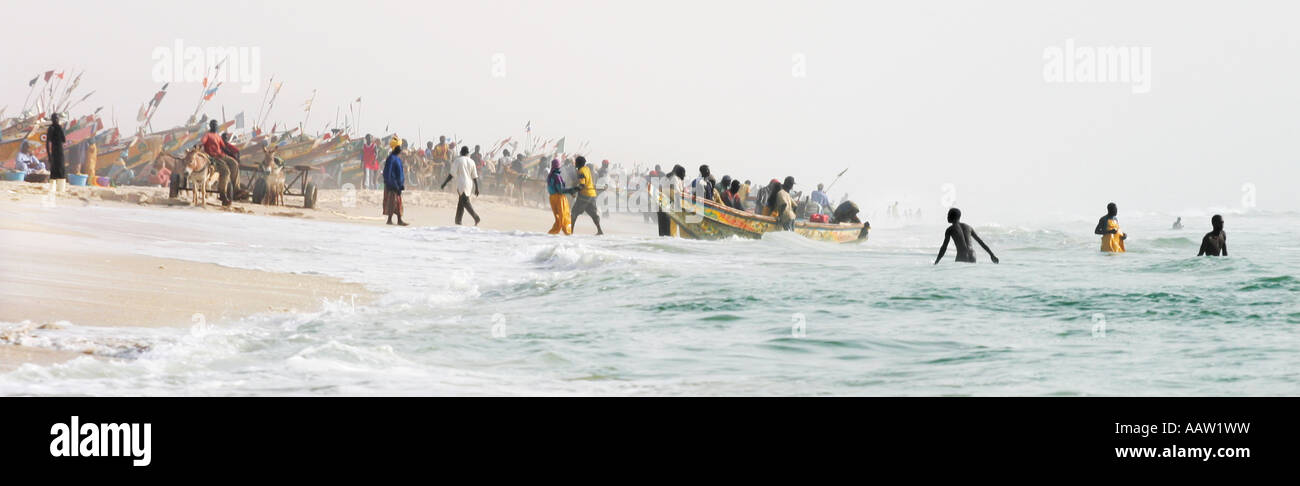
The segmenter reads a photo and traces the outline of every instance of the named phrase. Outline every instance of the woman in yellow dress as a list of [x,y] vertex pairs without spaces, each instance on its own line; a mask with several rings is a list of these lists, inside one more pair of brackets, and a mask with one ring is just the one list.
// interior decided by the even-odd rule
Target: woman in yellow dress
[[1112,202],[1107,205],[1108,214],[1100,218],[1098,225],[1095,230],[1095,234],[1101,235],[1101,242],[1100,251],[1104,252],[1121,253],[1125,252],[1125,242],[1127,235],[1120,230],[1117,218],[1117,208],[1116,204]]
[[547,186],[550,204],[554,218],[554,223],[548,234],[557,234],[562,233],[569,236],[572,232],[570,208],[566,193],[573,193],[576,189],[566,189],[564,180],[561,175],[559,159],[554,159],[551,164],[551,170],[547,180]]

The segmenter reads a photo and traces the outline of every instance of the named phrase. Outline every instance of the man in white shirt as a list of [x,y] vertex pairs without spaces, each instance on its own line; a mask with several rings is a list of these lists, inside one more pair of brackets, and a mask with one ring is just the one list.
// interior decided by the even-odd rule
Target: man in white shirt
[[827,195],[824,191],[824,185],[819,183],[816,190],[811,193],[811,200],[819,205],[820,205],[819,214],[827,214],[831,209],[831,203]]
[[460,156],[452,161],[449,174],[440,187],[444,188],[448,183],[455,179],[455,187],[459,195],[455,219],[456,225],[461,225],[464,212],[467,211],[474,218],[476,227],[481,220],[472,206],[469,199],[469,195],[471,191],[476,198],[479,194],[478,183],[478,172],[474,161],[469,156],[470,152],[468,146],[462,146],[460,150]]

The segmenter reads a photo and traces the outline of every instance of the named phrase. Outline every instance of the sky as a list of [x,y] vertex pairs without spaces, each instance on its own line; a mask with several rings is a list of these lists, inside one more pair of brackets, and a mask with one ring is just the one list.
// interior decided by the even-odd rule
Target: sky
[[[257,113],[270,75],[284,84],[269,121],[296,126],[306,118],[301,105],[317,92],[307,130],[320,131],[360,96],[362,132],[394,132],[414,142],[446,135],[484,146],[508,136],[521,139],[530,120],[537,138],[566,137],[569,149],[587,142],[590,159],[632,164],[683,164],[692,175],[698,165],[755,182],[792,175],[803,190],[849,169],[831,190],[833,199],[846,192],[869,212],[895,201],[938,218],[945,204],[955,202],[970,219],[1021,221],[1037,218],[1099,216],[1111,200],[1128,210],[1171,213],[1198,208],[1300,211],[1300,191],[1295,190],[1300,129],[1300,44],[1300,5],[1294,2],[834,1],[507,1],[453,2],[429,1],[115,2],[71,0],[59,3],[53,35],[48,21],[7,22],[0,104],[12,116],[28,94],[27,80],[49,69],[85,72],[77,94],[96,91],[73,115],[100,107],[126,131],[134,131],[136,110],[157,91],[155,50],[181,42],[189,48],[256,47],[260,90],[244,94],[238,85],[224,85],[203,110],[210,116]],[[1148,91],[1135,94],[1137,82],[1067,82],[1046,76],[1047,52],[1068,44],[1088,48],[1118,48],[1149,60]],[[196,109],[202,82],[173,82],[154,122],[155,129],[178,124]],[[37,3],[2,0],[7,12],[40,9]],[[1072,67],[1089,60],[1070,57]]]

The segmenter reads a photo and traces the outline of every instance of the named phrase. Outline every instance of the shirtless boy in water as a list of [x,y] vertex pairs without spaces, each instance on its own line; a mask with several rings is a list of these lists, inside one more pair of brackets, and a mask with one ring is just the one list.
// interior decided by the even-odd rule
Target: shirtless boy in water
[[1204,235],[1198,255],[1199,256],[1228,256],[1226,240],[1226,234],[1223,230],[1224,223],[1222,216],[1216,214],[1211,219],[1213,231]]
[[947,220],[951,225],[945,232],[945,237],[934,264],[939,264],[945,254],[950,240],[956,243],[957,251],[956,261],[972,263],[976,261],[971,242],[972,237],[988,253],[993,263],[998,264],[999,260],[989,248],[969,225],[960,222],[961,211],[954,207],[949,210]]

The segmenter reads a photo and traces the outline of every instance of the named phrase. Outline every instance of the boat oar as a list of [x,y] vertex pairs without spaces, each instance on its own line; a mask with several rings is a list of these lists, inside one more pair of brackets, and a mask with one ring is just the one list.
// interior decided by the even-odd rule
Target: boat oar
[[831,184],[827,186],[823,192],[829,192],[830,190],[841,177],[847,172],[848,168],[846,168],[838,174]]

